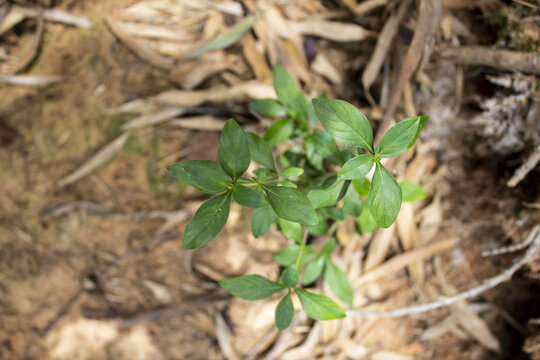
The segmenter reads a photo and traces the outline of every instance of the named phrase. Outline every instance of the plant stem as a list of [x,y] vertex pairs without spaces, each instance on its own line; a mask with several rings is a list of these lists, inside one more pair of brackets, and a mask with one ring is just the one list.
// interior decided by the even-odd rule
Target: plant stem
[[339,222],[337,221],[335,221],[330,227],[327,232],[326,236],[327,238],[333,236],[334,233],[337,229],[339,225]]
[[299,271],[299,268],[304,249],[306,245],[309,232],[307,226],[303,226],[303,233],[302,242],[300,246],[299,250],[295,264],[296,269]]

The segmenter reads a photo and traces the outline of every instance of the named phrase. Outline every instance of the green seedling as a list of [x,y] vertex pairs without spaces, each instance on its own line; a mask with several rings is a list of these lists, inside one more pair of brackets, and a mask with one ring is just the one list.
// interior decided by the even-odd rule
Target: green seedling
[[[316,320],[340,319],[346,316],[341,306],[327,296],[308,291],[306,287],[322,278],[327,282],[335,297],[348,306],[353,306],[353,292],[346,273],[332,261],[331,255],[339,247],[333,235],[338,223],[352,216],[356,219],[358,233],[370,233],[378,227],[387,228],[396,220],[403,201],[420,201],[428,195],[419,185],[408,182],[398,183],[392,174],[382,165],[382,159],[397,156],[412,148],[428,119],[427,115],[404,119],[385,132],[377,147],[373,142],[373,129],[369,121],[356,107],[342,100],[330,100],[321,96],[308,102],[293,79],[282,66],[276,65],[273,71],[273,82],[278,99],[261,99],[250,102],[251,111],[275,119],[262,138],[241,128],[234,119],[227,120],[223,129],[218,152],[218,162],[203,160],[189,160],[168,167],[169,172],[183,182],[202,192],[214,195],[197,210],[184,232],[182,246],[186,249],[196,249],[213,240],[227,223],[231,199],[252,211],[251,231],[255,237],[262,237],[274,223],[291,242],[285,249],[273,254],[274,260],[283,267],[279,278],[276,282],[259,275],[248,275],[220,281],[220,285],[233,295],[246,300],[262,300],[278,294],[282,297],[276,309],[275,320],[278,330],[289,327],[295,312],[291,298],[295,294],[307,315]],[[320,249],[308,244],[310,236],[326,236],[327,241]],[[273,147],[284,142],[291,145],[275,160]],[[251,177],[245,175],[251,161],[260,164]],[[315,129],[319,121],[326,131]],[[371,174],[371,181],[366,177]]]

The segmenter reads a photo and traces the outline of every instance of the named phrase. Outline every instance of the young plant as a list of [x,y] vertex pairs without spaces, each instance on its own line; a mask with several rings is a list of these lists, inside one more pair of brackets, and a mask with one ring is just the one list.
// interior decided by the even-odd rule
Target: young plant
[[[331,255],[338,245],[333,236],[339,222],[350,216],[357,218],[358,233],[373,232],[377,226],[388,228],[396,219],[403,201],[418,201],[428,196],[420,186],[407,182],[399,183],[381,163],[381,159],[397,156],[413,146],[429,117],[419,116],[405,119],[388,130],[375,148],[373,141],[373,130],[367,118],[354,106],[344,101],[325,99],[322,95],[309,103],[294,81],[282,66],[276,65],[273,71],[273,83],[278,99],[261,99],[250,102],[250,109],[262,115],[276,119],[262,138],[253,133],[244,131],[233,118],[226,121],[218,150],[218,163],[205,160],[191,160],[172,165],[167,168],[176,178],[202,192],[214,195],[197,210],[184,232],[182,245],[186,250],[199,248],[215,238],[227,222],[231,198],[242,206],[253,209],[251,228],[254,237],[262,237],[274,222],[290,243],[284,250],[273,254],[273,258],[283,267],[279,278],[276,282],[259,275],[248,275],[220,281],[219,284],[233,295],[246,300],[261,300],[280,292],[282,298],[276,309],[275,320],[278,329],[283,330],[289,326],[294,315],[292,297],[295,293],[307,315],[316,320],[342,319],[346,315],[341,306],[328,297],[303,289],[323,277],[336,297],[349,306],[353,306],[353,292],[345,272],[331,260]],[[308,244],[310,236],[326,236],[327,240],[320,250]],[[285,142],[288,149],[279,155],[275,164],[272,147]],[[253,171],[253,176],[245,176],[251,161],[263,166]],[[319,121],[326,131],[315,128]],[[371,181],[365,177],[374,169]]]

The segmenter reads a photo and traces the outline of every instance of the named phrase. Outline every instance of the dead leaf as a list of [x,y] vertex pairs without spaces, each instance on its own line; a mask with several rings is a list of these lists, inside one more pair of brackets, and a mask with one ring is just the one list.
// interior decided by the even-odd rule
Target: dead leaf
[[446,239],[430,245],[411,251],[398,255],[386,261],[381,265],[366,273],[353,281],[354,285],[356,286],[379,279],[380,278],[394,273],[402,269],[413,262],[428,258],[438,253],[446,251],[452,248],[458,242],[454,239]]
[[210,115],[204,115],[200,116],[189,117],[174,119],[168,122],[169,125],[187,129],[206,131],[221,131],[224,125],[224,121],[220,119],[214,117]]
[[365,267],[365,271],[369,272],[371,270],[383,262],[385,258],[392,243],[395,239],[394,235],[395,231],[395,226],[393,225],[386,229],[379,229],[375,235],[370,245],[366,260]]
[[201,84],[206,79],[212,75],[228,69],[232,67],[234,63],[238,61],[237,57],[233,55],[228,56],[222,51],[215,51],[203,55],[196,59],[183,61],[176,65],[170,74],[170,78],[181,87],[189,90],[194,88]]
[[224,356],[229,360],[240,360],[239,356],[236,352],[232,344],[234,336],[222,316],[220,312],[217,312],[215,317],[216,323],[216,337],[221,350],[222,350]]
[[377,33],[369,30],[367,30],[360,26],[355,24],[321,20],[308,20],[310,21],[296,22],[290,22],[294,29],[302,35],[306,35],[317,36],[326,39],[338,42],[344,42],[361,41],[377,35]]
[[121,126],[122,130],[130,130],[147,126],[154,125],[164,122],[171,119],[184,113],[185,111],[184,109],[174,108],[166,108],[157,112],[147,113],[141,115]]
[[112,33],[128,48],[143,60],[157,67],[170,70],[173,65],[173,60],[164,57],[160,55],[139,40],[134,39],[125,32],[121,24],[115,20],[109,15],[105,15],[105,19],[108,26]]
[[105,163],[114,156],[118,150],[122,148],[130,136],[128,133],[124,133],[108,144],[70,174],[58,181],[57,186],[61,188],[77,181],[86,176]]
[[229,87],[222,87],[196,91],[168,90],[150,98],[151,101],[160,104],[166,104],[181,107],[191,107],[199,105],[204,102],[213,102],[220,103],[232,100],[239,101],[247,99],[268,98],[276,98],[275,92],[272,86],[267,84],[262,84],[255,81],[250,81],[242,83]]
[[337,69],[333,66],[324,54],[318,53],[315,59],[311,65],[312,70],[321,75],[325,77],[333,83],[336,84],[342,84],[342,78],[340,74]]
[[30,87],[40,87],[50,85],[59,82],[63,80],[63,76],[42,76],[20,75],[0,75],[0,82],[9,85],[21,86]]

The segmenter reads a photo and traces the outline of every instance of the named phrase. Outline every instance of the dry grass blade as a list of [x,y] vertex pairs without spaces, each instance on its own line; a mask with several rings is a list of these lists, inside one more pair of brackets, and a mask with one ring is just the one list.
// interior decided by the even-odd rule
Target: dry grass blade
[[251,15],[230,28],[224,31],[216,37],[203,45],[199,48],[185,57],[189,59],[197,57],[209,51],[227,48],[235,43],[252,27],[254,23],[258,20],[262,13],[260,11],[252,15]]
[[457,242],[455,239],[447,239],[438,242],[394,257],[384,263],[376,268],[366,273],[354,281],[354,285],[357,286],[380,278],[396,272],[402,269],[412,263],[432,256],[438,253],[446,251],[452,248]]
[[459,301],[452,306],[453,312],[459,324],[473,337],[485,347],[496,352],[500,351],[500,344],[497,338],[492,333],[484,320],[479,317],[470,307],[465,301]]
[[369,271],[373,269],[382,263],[387,255],[389,249],[392,243],[395,239],[395,226],[393,225],[387,229],[378,229],[378,230],[371,243],[365,264],[365,271]]
[[0,75],[0,83],[11,85],[29,87],[40,87],[50,85],[62,81],[63,77],[59,76],[41,76],[19,75]]
[[110,16],[105,16],[106,22],[112,33],[134,53],[143,60],[159,68],[170,70],[173,66],[173,60],[164,57],[155,52],[139,41],[130,37],[124,30],[121,25]]
[[318,20],[307,20],[309,21],[295,22],[291,22],[294,29],[301,34],[315,36],[338,42],[348,42],[365,40],[365,39],[376,36],[375,32],[367,30],[360,26],[355,24]]
[[376,8],[380,7],[385,6],[388,4],[389,0],[367,0],[362,2],[354,7],[354,11],[356,15],[360,15],[368,12]]
[[333,83],[336,84],[342,84],[342,79],[341,75],[337,70],[323,53],[318,53],[311,65],[313,71],[325,77]]
[[371,56],[367,66],[362,74],[362,84],[367,94],[371,86],[374,82],[382,66],[395,37],[397,33],[399,26],[405,15],[407,10],[410,5],[412,0],[406,0],[402,1],[398,10],[393,16],[388,19],[378,37],[374,52]]
[[161,123],[183,114],[185,111],[184,109],[174,108],[166,108],[162,110],[155,113],[141,115],[127,123],[122,126],[122,130],[129,130],[157,124]]
[[222,51],[215,51],[204,55],[196,59],[181,62],[170,72],[170,78],[181,87],[188,90],[195,88],[199,85],[206,79],[212,75],[228,69],[237,61],[237,57],[233,55],[227,55]]
[[220,312],[217,312],[216,317],[216,335],[220,348],[227,359],[232,360],[240,360],[239,356],[234,349],[233,344],[233,335],[232,333]]
[[493,49],[481,46],[463,46],[461,47],[442,47],[436,48],[436,54],[442,58],[451,60],[464,65],[470,65],[485,66],[507,71],[519,71],[536,75],[540,75],[540,53],[536,52],[522,52],[500,49]]
[[0,24],[0,36],[6,32],[22,21],[26,18],[23,7],[14,6],[9,9],[9,11],[2,20]]
[[263,51],[259,47],[254,38],[251,34],[246,34],[242,40],[242,48],[244,57],[254,73],[257,80],[264,83],[271,81],[272,75],[271,71],[268,66]]
[[199,105],[204,102],[213,102],[220,103],[232,100],[238,101],[247,99],[264,98],[276,98],[275,92],[272,86],[267,84],[262,84],[255,81],[250,81],[242,83],[227,88],[225,87],[214,88],[197,91],[190,91],[172,90],[164,92],[152,97],[150,100],[155,103],[183,107],[190,107]]
[[377,131],[376,143],[391,125],[393,116],[405,87],[418,67],[423,54],[426,52],[426,45],[430,45],[433,38],[439,26],[439,22],[442,11],[442,0],[422,0],[418,19],[413,38],[402,63],[396,83],[392,86],[392,90],[385,113],[383,122]]
[[[70,14],[60,9],[57,8],[53,9],[48,9],[44,10],[44,17],[46,21],[55,22],[87,29],[92,27],[92,23],[86,17],[82,16],[78,16]],[[34,18],[39,16],[39,11],[34,9],[24,8],[20,8],[22,13],[27,17],[32,17]]]
[[203,116],[198,116],[175,119],[168,122],[168,124],[174,126],[186,129],[198,130],[207,131],[221,131],[225,122],[210,115],[201,115]]
[[128,133],[124,133],[108,144],[78,168],[67,176],[58,181],[57,186],[61,188],[77,181],[86,176],[113,157],[116,152],[123,147],[130,135]]

